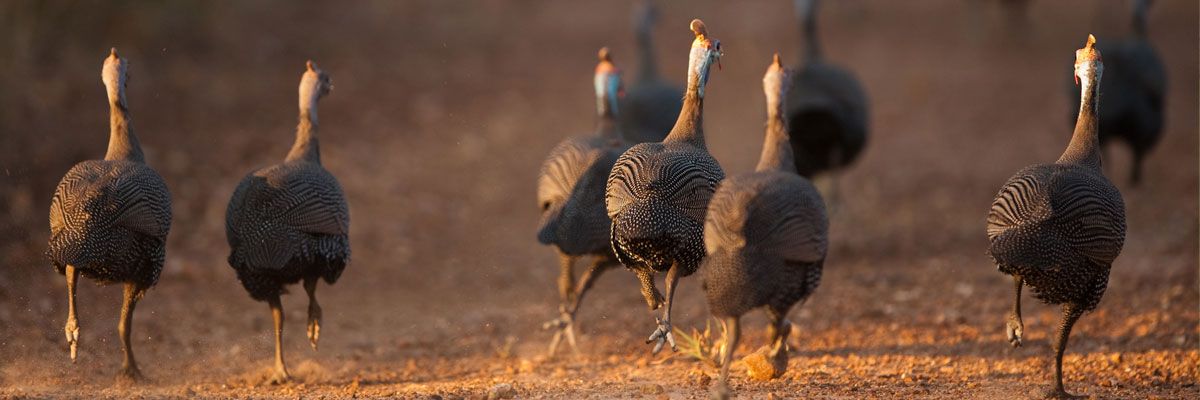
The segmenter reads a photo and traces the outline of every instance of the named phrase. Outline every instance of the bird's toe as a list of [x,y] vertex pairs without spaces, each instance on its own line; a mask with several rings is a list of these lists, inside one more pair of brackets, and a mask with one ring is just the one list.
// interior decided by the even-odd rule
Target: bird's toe
[[1047,399],[1078,399],[1082,397],[1076,396],[1069,393],[1064,390],[1064,389],[1052,387],[1045,392],[1043,397]]

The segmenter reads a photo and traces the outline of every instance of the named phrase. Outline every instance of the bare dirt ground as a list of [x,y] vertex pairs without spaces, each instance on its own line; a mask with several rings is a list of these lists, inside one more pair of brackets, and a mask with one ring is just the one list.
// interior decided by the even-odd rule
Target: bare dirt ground
[[[706,364],[667,354],[652,356],[642,341],[654,326],[630,273],[617,269],[602,277],[580,314],[582,357],[545,358],[549,334],[539,324],[555,315],[555,256],[535,241],[534,178],[543,156],[559,139],[592,130],[591,73],[597,48],[611,45],[618,63],[632,71],[631,5],[624,2],[360,2],[319,4],[273,1],[96,7],[12,2],[0,15],[5,29],[0,128],[0,398],[354,398],[481,398],[497,383],[512,384],[519,398],[703,398],[717,370]],[[1011,349],[1003,337],[1003,315],[1010,303],[1010,282],[985,257],[984,217],[997,187],[1019,167],[1056,159],[1070,138],[1068,89],[1073,52],[1092,31],[1102,42],[1128,33],[1124,2],[1032,1],[1026,22],[1006,20],[998,5],[946,0],[915,2],[827,2],[820,19],[827,57],[856,71],[872,98],[872,137],[858,164],[841,177],[842,201],[832,220],[832,246],[822,285],[813,299],[790,315],[797,326],[789,372],[772,382],[750,382],[741,363],[734,365],[732,387],[741,398],[1016,398],[1037,396],[1052,376],[1049,341],[1060,312],[1026,297],[1026,346]],[[1170,80],[1166,135],[1148,162],[1144,187],[1128,187],[1126,149],[1114,148],[1106,162],[1127,203],[1129,233],[1102,304],[1076,326],[1065,361],[1067,390],[1100,399],[1200,397],[1200,279],[1198,275],[1198,9],[1194,0],[1163,0],[1150,12],[1151,36],[1167,64]],[[137,308],[134,346],[148,383],[132,387],[113,384],[120,353],[116,332],[120,288],[81,285],[81,356],[72,365],[62,333],[66,312],[65,284],[41,256],[46,240],[46,212],[54,185],[71,164],[104,153],[107,115],[97,71],[108,47],[115,45],[132,61],[131,101],[135,127],[153,165],[173,191],[175,216],[163,278]],[[320,352],[311,351],[304,336],[304,296],[286,296],[286,355],[296,383],[266,386],[272,343],[267,305],[250,300],[225,262],[224,209],[233,186],[248,170],[281,160],[293,138],[296,84],[306,58],[313,58],[332,75],[337,89],[321,103],[323,163],[341,179],[351,204],[354,261],[338,284],[318,290],[325,311]],[[666,76],[682,81],[690,18],[702,17],[727,51],[708,88],[705,123],[711,150],[729,173],[748,171],[760,152],[763,114],[760,78],[774,50],[795,63],[799,46],[789,1],[666,3],[658,34],[660,65]],[[677,299],[676,326],[703,327],[707,313],[697,279],[685,279]],[[743,319],[748,331],[739,355],[765,343],[761,314]]]

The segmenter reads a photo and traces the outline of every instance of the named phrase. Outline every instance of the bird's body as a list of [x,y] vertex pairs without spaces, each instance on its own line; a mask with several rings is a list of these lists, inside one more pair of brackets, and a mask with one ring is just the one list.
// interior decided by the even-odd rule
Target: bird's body
[[75,288],[79,274],[103,284],[123,283],[125,287],[121,321],[118,327],[124,355],[121,377],[136,380],[141,376],[132,352],[130,339],[133,309],[146,291],[157,283],[165,260],[165,246],[172,219],[170,194],[163,179],[146,164],[139,142],[130,128],[125,88],[128,79],[127,62],[113,50],[103,65],[102,78],[107,88],[111,111],[109,147],[105,159],[84,161],[71,168],[57,186],[50,209],[50,238],[46,254],[58,272],[66,275],[69,297],[69,314],[65,330],[73,362],[76,358],[79,329],[75,306]]
[[621,156],[614,168],[608,191],[610,212],[619,209],[619,222],[613,225],[614,249],[619,260],[632,268],[665,273],[678,262],[682,276],[688,276],[695,272],[704,256],[703,241],[703,222],[708,203],[717,185],[725,177],[717,161],[704,149],[687,143],[670,143],[643,143],[635,146]]
[[651,1],[646,1],[639,9],[635,24],[636,41],[638,46],[638,74],[621,102],[620,126],[628,142],[632,143],[661,142],[673,127],[682,106],[684,90],[676,84],[668,82],[659,75],[655,59],[652,35],[653,26],[657,19],[658,13],[656,5]]
[[827,62],[823,59],[816,34],[815,0],[798,0],[797,12],[801,16],[805,42],[804,61],[796,72],[787,95],[786,118],[794,154],[797,172],[802,176],[809,178],[821,173],[846,167],[855,161],[866,144],[868,133],[868,106],[865,92],[858,80],[849,70]]
[[[538,177],[537,196],[542,213],[538,234],[539,243],[556,246],[560,261],[559,291],[560,297],[559,318],[546,323],[545,328],[558,328],[550,347],[550,355],[554,354],[561,339],[565,336],[573,350],[577,352],[573,322],[583,297],[602,273],[617,263],[608,240],[612,223],[606,212],[604,200],[606,180],[616,160],[628,147],[617,124],[617,97],[620,90],[620,72],[612,63],[606,47],[600,51],[600,61],[595,74],[598,122],[596,132],[591,135],[568,138],[554,148],[543,163]],[[574,264],[581,257],[593,257],[592,265],[579,280],[575,279]]]
[[283,316],[280,296],[285,292],[284,285],[302,281],[309,298],[308,337],[313,348],[317,348],[322,312],[314,294],[318,280],[323,279],[329,284],[335,283],[350,260],[349,226],[350,216],[344,193],[336,178],[321,166],[317,132],[318,124],[316,103],[332,88],[330,78],[310,61],[300,83],[300,119],[294,143],[284,162],[254,171],[245,177],[234,191],[226,211],[226,234],[230,249],[228,261],[251,298],[269,303],[274,320],[276,348],[275,369],[272,381],[278,383],[290,379],[282,356],[282,334]]
[[[655,353],[668,341],[675,348],[670,325],[671,301],[678,279],[693,274],[704,257],[703,240],[703,222],[708,203],[717,185],[724,177],[724,172],[705,147],[702,117],[704,90],[711,64],[719,59],[721,52],[719,41],[709,38],[702,21],[692,20],[691,27],[696,36],[691,49],[688,74],[688,87],[683,107],[671,132],[661,143],[641,143],[624,152],[616,162],[608,178],[606,190],[606,205],[608,216],[612,219],[611,245],[618,260],[638,275],[647,304],[654,310],[665,303],[664,313],[648,342],[656,341]],[[653,272],[666,272],[667,297],[663,298],[653,283]]]
[[[1115,141],[1125,142],[1132,151],[1133,157],[1130,176],[1131,183],[1137,184],[1141,182],[1144,158],[1160,141],[1164,124],[1166,81],[1166,71],[1162,61],[1146,35],[1146,17],[1148,1],[1138,0],[1135,4],[1133,23],[1134,35],[1126,39],[1097,45],[1098,50],[1104,55],[1105,72],[1099,88],[1105,104],[1099,111],[1098,124],[1100,145],[1104,147]],[[1072,87],[1068,97],[1074,106],[1080,101],[1080,92]],[[1077,116],[1073,111],[1070,116],[1073,124]]]
[[794,173],[772,171],[733,176],[722,183],[710,204],[705,233],[708,254],[704,268],[704,280],[710,311],[719,318],[740,316],[758,307],[765,307],[785,314],[793,305],[809,296],[819,284],[826,252],[828,223],[823,201],[811,183]]
[[257,170],[243,179],[235,190],[230,201],[226,218],[227,238],[231,248],[229,259],[245,289],[256,300],[265,301],[282,293],[284,285],[298,282],[305,277],[320,277],[332,285],[339,278],[350,258],[348,207],[342,190],[336,179],[319,164],[304,160],[292,160]]
[[1011,345],[1020,346],[1023,328],[1020,312],[1020,294],[1023,286],[1031,286],[1036,297],[1049,304],[1062,304],[1063,318],[1053,345],[1055,356],[1055,378],[1049,397],[1069,397],[1062,385],[1062,358],[1071,329],[1081,314],[1096,308],[1106,288],[1112,264],[1122,249],[1126,231],[1124,203],[1120,193],[1102,173],[1097,124],[1101,76],[1105,69],[1095,48],[1095,39],[1090,35],[1086,47],[1076,52],[1075,75],[1082,84],[1079,114],[1071,142],[1057,162],[1030,166],[1021,170],[1004,184],[994,200],[987,218],[988,252],[1000,271],[1013,277],[1015,293],[1014,306],[1007,318],[1006,332]]
[[802,176],[810,178],[820,173],[844,167],[855,161],[865,146],[867,137],[867,120],[866,97],[857,79],[848,71],[837,66],[820,61],[811,61],[805,63],[799,70],[789,93],[787,118],[797,171]]
[[828,246],[828,219],[823,199],[810,182],[796,173],[795,163],[781,104],[791,73],[784,69],[777,54],[763,79],[768,108],[767,125],[762,155],[755,172],[733,176],[721,183],[709,204],[704,229],[704,239],[707,257],[702,268],[704,287],[710,312],[725,324],[727,341],[722,350],[722,388],[726,384],[733,353],[737,346],[740,316],[756,308],[765,308],[770,320],[771,357],[776,366],[774,378],[786,370],[787,358],[786,339],[791,327],[785,318],[792,306],[807,299],[819,285]]
[[170,195],[165,183],[159,175],[145,163],[118,159],[114,160],[92,160],[79,163],[66,174],[56,190],[50,213],[51,237],[47,252],[59,273],[65,273],[66,266],[71,265],[78,269],[83,276],[102,283],[132,282],[147,288],[156,285],[165,257],[165,240],[171,223]]
[[538,236],[541,243],[555,245],[562,253],[573,256],[599,256],[612,257],[612,250],[608,242],[611,223],[604,207],[604,189],[608,174],[618,157],[629,147],[621,139],[602,136],[568,138],[554,148],[543,164],[538,181],[538,201],[546,211]]
[[1025,168],[1009,179],[1000,191],[988,217],[989,252],[1001,272],[1020,277],[1034,292],[1035,297],[1049,304],[1078,303],[1085,312],[1094,309],[1104,293],[1111,265],[1123,246],[1125,226],[1123,202],[1119,192],[1106,178],[1087,167],[1069,164],[1040,164]]

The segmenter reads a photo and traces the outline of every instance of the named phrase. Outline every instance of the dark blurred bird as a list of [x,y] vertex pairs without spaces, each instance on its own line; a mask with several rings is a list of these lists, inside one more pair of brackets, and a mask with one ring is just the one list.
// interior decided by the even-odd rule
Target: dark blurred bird
[[787,94],[786,120],[795,156],[796,170],[800,175],[810,179],[818,174],[843,168],[854,162],[866,143],[868,132],[868,110],[867,99],[859,82],[850,71],[826,62],[823,58],[817,34],[816,21],[816,0],[795,0],[796,14],[801,21],[803,44],[803,62],[793,79]]
[[787,364],[786,340],[791,327],[785,318],[793,305],[808,298],[819,284],[828,245],[828,221],[823,200],[815,188],[804,178],[796,174],[794,159],[783,116],[785,91],[792,72],[784,69],[777,53],[763,79],[768,113],[763,151],[755,172],[731,177],[720,184],[708,207],[704,236],[707,255],[702,270],[703,284],[711,313],[722,321],[726,329],[726,340],[721,349],[721,377],[718,394],[727,395],[728,372],[739,338],[741,316],[755,308],[764,307],[769,317],[770,357],[777,366],[775,373],[782,374]]
[[1106,289],[1112,264],[1122,249],[1126,229],[1124,204],[1120,193],[1102,173],[1098,134],[1098,107],[1101,76],[1106,69],[1094,44],[1096,39],[1090,34],[1085,47],[1077,51],[1074,72],[1081,85],[1081,101],[1076,125],[1069,145],[1057,162],[1026,167],[1008,180],[997,194],[988,215],[987,232],[990,243],[988,252],[1000,271],[1013,277],[1015,290],[1014,305],[1007,319],[1007,336],[1012,346],[1020,346],[1023,332],[1020,310],[1020,295],[1023,284],[1032,287],[1035,297],[1049,304],[1062,304],[1063,317],[1054,340],[1055,376],[1049,397],[1069,397],[1062,384],[1062,358],[1072,326],[1084,312],[1095,309]]
[[[1097,45],[1105,60],[1105,78],[1098,89],[1106,101],[1098,116],[1099,139],[1103,149],[1114,140],[1122,141],[1130,146],[1133,156],[1130,178],[1134,186],[1142,181],[1144,157],[1160,141],[1164,123],[1166,80],[1166,71],[1161,59],[1147,38],[1147,16],[1150,0],[1135,0],[1132,21],[1133,36],[1121,41],[1115,41]],[[1080,99],[1080,92],[1071,87],[1069,98],[1077,105]],[[1077,115],[1071,112],[1071,119],[1073,124]]]
[[[611,224],[604,205],[606,180],[617,158],[629,147],[623,139],[616,121],[618,114],[618,99],[621,89],[621,71],[613,64],[607,47],[599,51],[599,62],[595,70],[594,80],[598,121],[595,134],[567,139],[554,148],[543,164],[538,178],[537,195],[542,214],[538,235],[539,242],[557,247],[561,269],[558,283],[560,298],[560,317],[543,325],[544,329],[557,328],[548,353],[554,354],[561,339],[565,336],[573,351],[578,355],[573,322],[583,297],[592,285],[597,277],[617,263],[608,240]],[[593,262],[576,283],[573,267],[577,259],[585,256],[593,256]]]
[[652,39],[653,28],[658,18],[658,9],[653,0],[645,0],[638,9],[635,18],[635,31],[638,48],[638,69],[636,79],[621,102],[620,124],[624,135],[630,143],[657,142],[662,140],[672,129],[682,106],[683,90],[682,88],[661,78],[658,72]]
[[269,303],[274,322],[275,334],[275,373],[271,380],[277,384],[289,379],[282,352],[282,332],[283,316],[280,295],[285,292],[284,285],[302,281],[309,298],[307,335],[313,348],[317,349],[322,311],[314,294],[319,278],[330,284],[335,283],[350,260],[349,213],[343,190],[334,176],[322,167],[319,153],[317,101],[333,88],[330,77],[309,60],[299,86],[300,117],[294,144],[283,163],[257,170],[244,177],[234,192],[227,209],[226,232],[231,251],[228,261],[252,298]]
[[118,56],[114,47],[102,66],[102,81],[106,87],[110,108],[110,139],[105,159],[84,161],[71,168],[56,188],[49,214],[50,234],[47,255],[59,273],[66,275],[68,294],[68,316],[65,331],[72,361],[76,360],[79,334],[75,300],[77,280],[80,274],[103,284],[124,283],[124,299],[118,328],[124,357],[120,377],[136,381],[142,377],[131,348],[132,317],[136,305],[148,289],[156,284],[163,266],[165,255],[165,244],[172,220],[170,194],[162,178],[147,165],[137,137],[130,128],[129,111],[125,90],[128,82],[128,62]]
[[[638,275],[646,301],[652,310],[666,304],[663,314],[646,343],[655,342],[654,352],[658,352],[666,342],[676,349],[671,330],[671,303],[679,278],[689,276],[695,272],[704,256],[703,231],[704,216],[710,199],[718,184],[725,177],[722,169],[706,148],[702,120],[703,100],[711,66],[716,63],[718,67],[722,51],[720,41],[709,36],[703,22],[697,19],[689,25],[695,36],[689,56],[688,81],[683,107],[671,132],[661,143],[643,143],[634,146],[620,156],[608,178],[606,192],[607,212],[612,221],[611,244],[618,260]],[[653,273],[666,272],[666,299],[654,285]]]

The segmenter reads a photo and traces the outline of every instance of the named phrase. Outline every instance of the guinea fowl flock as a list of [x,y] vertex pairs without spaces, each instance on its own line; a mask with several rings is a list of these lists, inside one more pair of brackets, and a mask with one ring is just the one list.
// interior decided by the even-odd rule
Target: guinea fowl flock
[[[869,128],[865,91],[850,71],[824,62],[816,36],[816,0],[796,0],[803,33],[803,63],[795,69],[784,66],[776,53],[762,79],[767,113],[762,151],[755,171],[728,177],[708,149],[703,117],[707,83],[725,55],[722,44],[702,20],[692,19],[685,88],[679,89],[659,78],[650,33],[658,15],[653,3],[646,3],[635,18],[639,71],[628,95],[610,49],[601,48],[593,77],[596,111],[594,133],[562,140],[543,161],[536,186],[541,215],[536,240],[555,249],[560,260],[558,316],[542,326],[555,332],[548,351],[553,356],[564,338],[578,355],[575,320],[584,296],[602,273],[621,264],[635,275],[650,311],[662,310],[647,341],[655,354],[666,346],[676,349],[671,307],[681,280],[699,272],[710,312],[724,327],[725,339],[717,357],[721,374],[713,395],[727,398],[730,367],[741,336],[740,318],[756,308],[767,311],[767,352],[777,378],[788,366],[789,310],[810,298],[819,285],[830,244],[830,222],[824,198],[808,179],[849,166],[863,150]],[[1133,183],[1142,180],[1141,160],[1161,135],[1165,76],[1163,65],[1145,38],[1148,1],[1136,1],[1133,39],[1103,46],[1092,35],[1076,53],[1074,72],[1078,105],[1072,138],[1057,162],[1024,167],[1002,185],[987,216],[988,254],[1000,272],[1012,277],[1015,297],[1005,325],[1010,345],[1023,345],[1020,295],[1027,285],[1041,301],[1062,306],[1062,321],[1053,340],[1054,376],[1048,397],[1066,397],[1061,362],[1073,326],[1084,313],[1096,309],[1107,287],[1109,274],[1126,238],[1125,207],[1120,190],[1102,173],[1102,146],[1110,139],[1123,139],[1134,149]],[[164,181],[147,163],[130,123],[127,98],[128,64],[113,48],[101,70],[111,112],[110,139],[105,159],[80,162],[65,174],[52,197],[47,257],[68,283],[68,315],[64,330],[72,361],[77,357],[80,327],[74,298],[80,274],[101,283],[123,283],[125,295],[118,328],[124,357],[120,377],[135,380],[141,376],[130,345],[133,309],[162,272],[171,217],[171,196]],[[315,351],[320,336],[322,312],[315,295],[318,282],[335,283],[350,261],[349,206],[337,178],[321,165],[317,104],[334,88],[329,75],[309,60],[299,85],[299,122],[294,143],[282,162],[250,172],[234,189],[225,215],[230,265],[250,298],[267,303],[272,314],[275,351],[273,383],[289,381],[283,355],[281,298],[286,285],[301,282],[309,298],[307,336]],[[577,280],[574,264],[587,257],[590,265]],[[664,274],[665,294],[656,285],[657,274]]]

